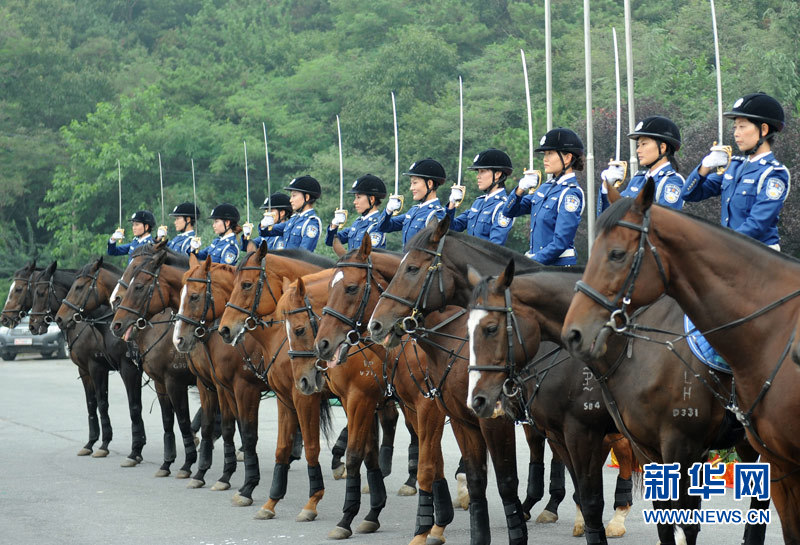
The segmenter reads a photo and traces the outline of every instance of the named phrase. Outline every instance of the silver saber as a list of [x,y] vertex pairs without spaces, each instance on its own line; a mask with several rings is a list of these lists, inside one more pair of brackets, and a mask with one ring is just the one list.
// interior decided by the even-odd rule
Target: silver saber
[[246,213],[247,223],[250,224],[250,213],[249,190],[249,176],[248,167],[247,154],[246,141],[243,141],[244,149],[245,166],[246,186]]
[[119,220],[118,227],[121,228],[122,220],[122,216],[121,193],[121,170],[120,161],[118,159],[118,199],[119,207],[118,205],[119,213]]
[[[631,28],[630,0],[624,0],[624,14],[626,62],[627,93],[628,97],[628,109],[629,133],[635,130],[636,119],[635,115],[634,94],[633,64]],[[632,173],[638,171],[638,158],[636,154],[636,140],[629,140],[629,165]]]
[[[401,208],[404,200],[403,196],[399,194],[399,147],[398,128],[396,108],[396,101],[394,91],[391,92],[393,114],[394,132],[395,154],[395,188],[393,197],[399,199],[401,203]],[[398,215],[400,211],[399,209],[391,215]]]
[[462,179],[462,170],[463,148],[464,122],[463,111],[463,85],[462,78],[459,74],[459,117],[460,121],[459,140],[458,169],[457,185],[461,187]]
[[343,180],[344,176],[343,165],[342,140],[341,135],[340,120],[339,115],[336,115],[337,128],[339,155],[340,192],[339,199],[339,209],[343,211]]
[[165,220],[164,196],[163,177],[163,173],[160,152],[158,153],[159,165],[160,182],[161,202],[161,223],[164,224]]
[[193,195],[195,218],[195,238],[198,242],[200,241],[199,230],[199,224],[197,221],[197,208],[196,187],[195,170],[193,157],[191,160],[192,175],[193,191]]
[[720,60],[718,34],[714,0],[710,0],[713,32],[715,59],[716,80],[717,94],[718,124],[718,144],[723,145],[723,133],[722,88],[721,79]]
[[530,94],[528,74],[526,59],[525,54],[523,49],[520,49],[524,78],[526,98],[528,126],[529,146],[529,170],[533,170],[533,150],[534,148],[532,115]]
[[551,48],[551,19],[550,0],[545,0],[545,50],[546,72],[546,104],[547,132],[553,128],[552,111],[552,71]]
[[262,122],[262,126],[263,130],[265,147],[266,167],[267,187],[268,209],[268,213],[271,213],[272,209],[271,202],[271,191],[270,168],[269,161],[268,144],[265,123]]
[[592,81],[591,60],[590,11],[589,0],[584,0],[584,32],[585,66],[586,122],[586,180],[591,181],[587,183],[588,241],[588,253],[591,253],[591,246],[594,239],[595,217],[595,209],[596,205],[595,196],[594,171],[593,136],[592,93]]
[[611,163],[623,167],[623,172],[622,179],[614,183],[615,187],[620,187],[624,180],[627,173],[627,163],[620,160],[621,148],[621,127],[622,123],[621,116],[621,88],[618,45],[616,29],[612,26],[613,45],[614,49],[615,69],[616,99],[616,136],[615,159]]

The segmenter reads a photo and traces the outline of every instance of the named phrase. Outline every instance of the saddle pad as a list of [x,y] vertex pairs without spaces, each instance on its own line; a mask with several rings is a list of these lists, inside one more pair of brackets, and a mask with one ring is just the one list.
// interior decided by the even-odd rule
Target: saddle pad
[[694,326],[688,317],[684,314],[684,327],[687,334],[687,342],[693,353],[701,362],[712,369],[729,374],[733,374],[729,366],[722,357],[717,354],[717,353],[704,337],[697,331],[690,334],[690,331],[694,330]]

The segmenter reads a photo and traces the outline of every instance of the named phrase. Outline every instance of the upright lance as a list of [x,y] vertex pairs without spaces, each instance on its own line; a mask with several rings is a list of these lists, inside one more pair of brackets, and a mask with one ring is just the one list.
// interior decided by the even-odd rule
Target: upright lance
[[[732,150],[731,146],[727,146],[723,145],[723,115],[722,92],[719,43],[714,0],[710,0],[714,44],[717,98],[718,122],[718,141],[713,143],[712,150],[723,151],[728,155],[728,161],[730,161]],[[726,169],[728,165],[717,167],[717,173],[722,174]]]
[[[399,194],[399,149],[398,128],[396,108],[396,101],[394,91],[391,91],[394,131],[395,157],[395,176],[394,193],[391,197],[399,199],[401,203],[401,209],[404,200],[403,196]],[[391,215],[397,215],[400,211],[399,209]]]
[[161,224],[157,231],[158,238],[162,238],[166,236],[167,232],[167,228],[165,224],[165,213],[164,194],[163,177],[163,173],[160,152],[158,154],[159,165],[160,183],[161,205]]
[[622,167],[622,178],[614,183],[615,187],[619,187],[623,182],[625,178],[627,170],[627,162],[620,160],[621,148],[621,93],[620,72],[618,46],[616,29],[612,27],[613,44],[614,48],[615,70],[616,98],[616,135],[615,158],[611,163]]
[[[629,132],[634,132],[636,123],[634,97],[633,61],[632,52],[631,23],[630,0],[624,0],[624,18],[625,34],[626,66],[627,91],[628,99],[628,110]],[[629,164],[632,172],[638,171],[638,158],[636,154],[636,140],[629,140]]]
[[533,153],[534,147],[532,112],[531,103],[529,81],[525,54],[523,49],[520,49],[521,58],[523,70],[525,89],[527,110],[529,150],[529,160],[528,169],[524,170],[524,174],[523,178],[533,178],[534,183],[529,192],[533,193],[541,182],[542,176],[541,171],[533,169]]
[[340,121],[339,115],[336,115],[337,130],[338,142],[339,164],[340,191],[339,192],[339,208],[334,213],[335,215],[339,215],[341,220],[340,225],[346,222],[347,215],[347,211],[343,206],[343,190],[344,180],[343,160],[342,143]]
[[458,165],[458,175],[456,184],[452,185],[451,192],[454,190],[460,191],[460,198],[454,202],[455,207],[458,207],[462,202],[466,192],[465,188],[462,184],[462,169],[463,147],[464,122],[463,117],[463,86],[462,77],[459,75],[459,117],[460,121],[459,138]]

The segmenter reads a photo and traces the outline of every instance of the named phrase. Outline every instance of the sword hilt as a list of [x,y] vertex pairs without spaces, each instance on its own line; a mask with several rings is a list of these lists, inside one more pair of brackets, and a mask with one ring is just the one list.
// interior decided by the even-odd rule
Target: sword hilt
[[728,157],[728,161],[725,166],[721,166],[716,168],[716,173],[721,176],[727,169],[730,164],[732,153],[732,147],[728,145],[718,145],[715,140],[711,148],[712,151],[722,151],[726,153]]
[[461,191],[461,198],[456,201],[453,201],[455,209],[456,208],[458,208],[463,201],[465,197],[466,193],[466,188],[464,185],[458,184],[454,184],[451,188],[451,193],[453,189],[456,189]]
[[612,165],[622,167],[623,171],[622,178],[618,180],[613,183],[614,188],[619,189],[623,184],[627,174],[628,162],[619,160],[609,161],[609,165]]
[[398,199],[400,201],[401,205],[399,209],[392,212],[392,216],[396,216],[400,214],[404,204],[404,195],[396,194],[389,196],[390,200],[392,198]]

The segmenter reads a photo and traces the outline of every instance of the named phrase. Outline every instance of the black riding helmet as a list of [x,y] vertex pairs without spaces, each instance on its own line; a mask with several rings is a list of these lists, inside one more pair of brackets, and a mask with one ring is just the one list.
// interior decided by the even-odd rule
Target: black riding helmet
[[[574,165],[578,157],[583,155],[585,150],[583,143],[579,136],[573,131],[566,128],[558,127],[549,131],[541,138],[539,147],[534,150],[537,152],[556,151],[559,155],[562,165],[562,171],[556,178],[560,178],[566,170]],[[564,163],[563,153],[571,153],[573,157],[569,164]]]
[[[493,148],[489,148],[476,155],[471,166],[467,167],[470,170],[486,169],[491,170],[493,179],[492,183],[486,190],[487,193],[492,191],[495,186],[499,184],[503,184],[507,178],[513,171],[513,167],[510,157],[503,151]],[[498,180],[494,180],[494,172],[501,172],[502,174]]]
[[351,194],[361,194],[376,197],[380,199],[385,198],[387,191],[384,182],[378,177],[371,174],[367,174],[356,179],[348,193]]
[[141,210],[136,212],[131,216],[130,221],[133,222],[138,222],[150,226],[151,232],[155,227],[156,222],[153,213],[147,210]]
[[169,216],[180,217],[188,217],[192,218],[195,222],[200,215],[199,209],[193,203],[187,202],[183,202],[175,207]]
[[413,176],[433,180],[435,185],[438,186],[444,183],[446,179],[446,175],[445,170],[439,162],[431,158],[426,158],[419,161],[415,162],[410,166],[408,171],[402,174],[406,176]]
[[286,211],[290,216],[293,211],[290,202],[289,196],[284,193],[274,193],[268,197],[260,207],[260,209],[265,210],[269,208],[282,210]]
[[746,118],[758,126],[762,123],[767,123],[770,129],[767,135],[761,136],[759,131],[759,138],[755,146],[749,150],[742,150],[745,155],[753,155],[765,141],[771,141],[775,133],[779,132],[784,128],[785,118],[783,109],[775,98],[761,92],[746,95],[738,99],[734,104],[732,110],[724,113],[724,117],[734,119],[741,117]]
[[223,203],[216,206],[212,211],[209,217],[211,219],[215,219],[228,220],[232,222],[232,225],[237,224],[240,218],[240,214],[237,208],[233,205],[229,203]]
[[310,175],[305,175],[296,178],[291,181],[289,185],[283,188],[284,190],[301,192],[307,194],[312,202],[318,199],[321,195],[321,187],[318,181]]
[[668,156],[673,160],[672,155],[681,148],[681,143],[680,131],[676,124],[668,118],[661,116],[650,116],[640,121],[636,126],[633,132],[627,134],[629,139],[636,140],[640,137],[644,136],[652,138],[659,142],[663,142],[667,145],[665,150],[662,154],[659,144],[659,153],[656,159],[650,164],[641,164],[642,167],[649,168],[660,161],[663,157]]

